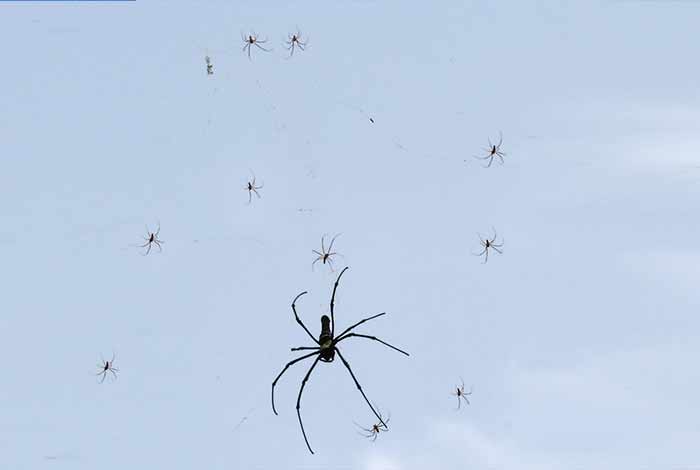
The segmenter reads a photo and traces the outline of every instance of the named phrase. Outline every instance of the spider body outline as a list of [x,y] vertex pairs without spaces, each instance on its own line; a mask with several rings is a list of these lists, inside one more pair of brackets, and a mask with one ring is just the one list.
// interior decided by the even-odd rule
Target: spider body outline
[[261,197],[257,190],[264,188],[264,183],[256,187],[256,179],[255,174],[251,171],[252,177],[253,175],[252,181],[248,181],[244,189],[248,191],[249,197],[248,204],[251,204],[253,192],[260,200]]
[[209,56],[205,56],[205,61],[206,65],[207,75],[213,75],[213,65]]
[[158,248],[160,253],[163,250],[161,245],[165,242],[158,238],[160,230],[160,222],[158,225],[156,232],[151,232],[146,224],[146,228],[148,235],[144,239],[146,243],[138,246],[141,248],[146,248],[146,252],[143,255],[145,256],[149,254],[154,243]]
[[94,375],[98,376],[102,376],[99,383],[103,383],[107,376],[107,372],[111,372],[116,381],[117,376],[116,372],[119,372],[119,369],[115,367],[113,363],[115,359],[115,353],[113,352],[112,360],[106,361],[101,355],[102,364],[98,364],[98,366],[101,370]]
[[485,156],[475,156],[475,158],[483,160],[489,160],[487,165],[483,166],[488,169],[492,164],[495,157],[499,158],[500,164],[504,164],[504,159],[503,157],[507,154],[500,150],[502,143],[502,133],[503,132],[499,131],[499,140],[498,144],[494,144],[489,140],[489,144],[488,148],[482,149],[487,152]]
[[271,402],[273,411],[277,416],[274,400],[274,393],[276,384],[289,367],[296,363],[312,357],[317,356],[303,378],[297,399],[296,407],[298,419],[303,436],[308,449],[312,454],[314,453],[307,438],[300,412],[302,393],[311,374],[319,361],[332,363],[336,355],[339,357],[351,376],[357,388],[372,411],[383,426],[387,428],[386,423],[376,410],[366,395],[346,359],[337,347],[338,343],[348,338],[355,337],[370,339],[378,342],[407,356],[408,353],[374,336],[354,333],[353,329],[368,321],[386,315],[386,311],[381,313],[365,318],[345,329],[339,334],[335,336],[334,308],[336,291],[342,276],[349,267],[345,267],[341,272],[335,282],[332,293],[330,304],[330,318],[324,314],[321,318],[322,328],[318,340],[314,337],[299,317],[296,310],[296,301],[308,292],[304,291],[296,296],[292,303],[292,308],[296,321],[304,330],[317,346],[306,346],[291,348],[291,351],[312,351],[288,362],[272,382],[271,393]]
[[[380,432],[388,431],[388,427],[386,425],[390,420],[390,414],[388,414],[386,419],[382,418],[382,420],[378,423],[373,424],[370,428],[366,428],[362,426],[355,422],[354,423],[362,432],[358,431],[358,434],[375,442]],[[382,412],[377,408],[379,415],[382,416]]]
[[334,271],[331,257],[337,255],[342,257],[344,256],[337,252],[332,252],[332,248],[335,241],[337,237],[341,235],[341,233],[338,233],[332,238],[327,251],[325,245],[325,238],[326,234],[323,235],[321,239],[322,250],[320,252],[316,250],[311,251],[316,254],[317,258],[313,261],[312,266],[313,271],[315,264],[319,261],[326,265],[327,263],[332,273]]
[[472,253],[476,256],[486,255],[482,264],[485,264],[488,260],[488,254],[490,249],[494,250],[500,254],[502,254],[501,248],[503,247],[504,241],[502,240],[500,244],[496,243],[497,234],[495,228],[492,227],[494,234],[492,238],[482,238],[480,234],[476,233],[479,237],[481,245],[484,249],[479,253]]
[[298,28],[296,34],[292,33],[288,35],[288,39],[284,42],[287,46],[286,49],[290,51],[290,58],[292,57],[296,46],[303,51],[308,43],[308,37],[306,41],[307,42],[303,42],[301,33]]
[[244,44],[243,49],[244,53],[247,50],[248,59],[252,61],[251,54],[251,49],[253,45],[262,50],[268,52],[271,50],[259,45],[267,43],[267,39],[261,40],[253,30],[247,37],[241,32],[241,37]]
[[471,386],[469,392],[465,392],[465,387],[463,379],[460,376],[461,383],[461,387],[456,387],[456,391],[452,392],[451,391],[451,395],[456,396],[458,401],[458,406],[456,410],[460,410],[462,399],[470,406],[470,402],[467,397],[472,394],[472,390]]

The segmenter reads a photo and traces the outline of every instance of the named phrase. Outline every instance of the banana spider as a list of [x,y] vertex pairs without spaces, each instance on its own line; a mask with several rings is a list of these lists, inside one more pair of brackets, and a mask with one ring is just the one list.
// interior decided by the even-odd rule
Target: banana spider
[[337,347],[338,343],[348,338],[355,337],[370,339],[378,342],[407,356],[408,353],[385,342],[373,336],[350,332],[356,327],[368,321],[386,314],[385,312],[363,319],[347,328],[336,336],[334,328],[334,304],[336,292],[340,279],[348,267],[346,267],[340,273],[334,285],[330,302],[330,318],[324,314],[321,318],[321,332],[318,340],[314,337],[298,316],[295,304],[298,299],[307,293],[306,290],[295,297],[292,303],[292,309],[297,322],[318,346],[291,348],[292,351],[312,350],[313,351],[287,363],[272,383],[271,395],[273,412],[277,415],[274,402],[274,392],[277,382],[288,368],[294,364],[306,359],[316,356],[315,360],[303,378],[297,399],[296,408],[300,427],[309,452],[314,453],[307,438],[301,416],[300,410],[302,394],[307,381],[319,361],[326,362],[332,362],[337,354],[350,374],[357,388],[372,411],[386,430],[386,423],[370,402],[353,372],[348,362]]

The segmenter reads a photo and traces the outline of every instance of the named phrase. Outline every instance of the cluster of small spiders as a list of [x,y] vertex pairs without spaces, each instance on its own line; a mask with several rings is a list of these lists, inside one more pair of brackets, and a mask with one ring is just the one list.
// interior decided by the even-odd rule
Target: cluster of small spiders
[[[253,46],[265,52],[272,52],[270,48],[262,46],[268,42],[268,38],[261,39],[257,33],[253,32],[246,35],[241,32],[241,39],[243,43],[242,51],[247,53],[249,60],[252,60],[251,51]],[[289,34],[284,46],[289,52],[289,58],[293,56],[296,49],[304,51],[308,43],[308,39],[304,40],[302,37],[301,32],[297,29],[296,33],[291,33]],[[214,72],[213,66],[210,55],[205,56],[206,71],[207,75],[213,75]]]
[[[389,413],[385,418],[377,406],[372,403],[364,392],[347,359],[338,347],[339,343],[351,338],[362,338],[376,342],[408,357],[407,352],[375,336],[353,332],[356,328],[367,322],[385,315],[386,311],[360,320],[337,334],[335,328],[335,297],[341,278],[349,267],[345,267],[338,275],[332,289],[330,301],[330,316],[321,315],[321,330],[318,338],[313,335],[298,315],[296,307],[297,301],[308,292],[302,291],[292,300],[291,307],[295,320],[313,342],[313,346],[302,346],[291,348],[291,352],[308,351],[301,356],[289,361],[272,381],[271,392],[271,404],[273,412],[277,415],[275,404],[275,388],[282,375],[293,365],[305,360],[315,358],[302,379],[296,402],[296,411],[302,435],[309,451],[314,453],[308,439],[301,415],[301,399],[307,382],[319,362],[330,363],[337,356],[347,370],[367,405],[378,421],[367,428],[355,423],[359,429],[358,433],[372,441],[376,441],[380,433],[388,431]],[[327,244],[325,233],[320,240],[321,250],[311,250],[315,257],[310,265],[313,271],[318,262],[329,267],[330,272],[334,271],[334,259],[342,255],[333,249],[339,234],[332,236]],[[498,143],[494,144],[490,140],[484,154],[473,157],[485,161],[484,168],[490,168],[495,158],[503,165],[505,153],[500,149],[504,138],[500,132]],[[492,226],[493,236],[485,238],[478,234],[482,250],[472,255],[483,257],[483,263],[488,262],[490,250],[502,254],[503,241],[497,242],[497,232]],[[146,257],[155,246],[161,251],[163,242],[160,238],[160,222],[153,233],[147,226],[144,243],[136,246],[145,250],[142,254]],[[268,53],[272,50],[263,46],[268,39],[260,39],[256,33],[246,35],[242,34],[243,50],[251,60],[251,50],[255,47]],[[96,375],[100,377],[99,382],[103,383],[108,376],[116,380],[119,369],[114,366],[115,353],[110,360],[103,360]],[[258,182],[255,175],[251,170],[252,177],[243,188],[248,194],[248,206],[253,202],[253,196],[261,200],[260,190],[265,186]],[[285,43],[290,58],[297,47],[304,51],[307,44],[298,31],[290,35]],[[456,387],[451,394],[457,398],[457,410],[461,409],[462,401],[468,405],[472,390],[466,391],[464,382],[460,377],[461,385]],[[213,75],[214,71],[210,56],[205,57],[207,75]]]

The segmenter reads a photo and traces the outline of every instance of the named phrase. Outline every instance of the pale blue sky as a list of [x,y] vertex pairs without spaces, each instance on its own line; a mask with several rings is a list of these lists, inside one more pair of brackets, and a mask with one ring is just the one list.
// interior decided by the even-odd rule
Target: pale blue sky
[[[13,469],[396,469],[698,469],[698,328],[700,141],[700,66],[696,60],[700,2],[379,2],[139,2],[131,3],[0,3],[1,58],[0,94],[0,235],[1,283],[0,468]],[[291,368],[277,386],[278,417],[269,408],[270,382],[294,355],[288,348],[310,343],[294,321],[289,302],[305,289],[298,311],[317,335],[336,274],[310,267],[322,233],[342,233],[335,245],[349,267],[338,292],[336,315],[340,327],[384,310],[389,314],[360,328],[411,352],[409,359],[370,341],[348,341],[342,350],[372,401],[391,414],[390,430],[373,443],[357,435],[353,420],[370,426],[374,419],[340,362],[318,365],[306,388],[301,408],[315,456],[307,452],[295,415],[296,394],[308,364]],[[472,157],[502,130],[506,163],[485,169]],[[483,264],[472,254],[493,225],[505,240],[504,253]],[[144,257],[133,246],[160,221],[164,250]],[[240,34],[254,30],[270,40],[271,54],[254,49],[252,62],[241,50]],[[119,379],[99,384],[94,376],[99,358],[115,353]],[[308,48],[287,61],[282,41],[298,27],[309,40]],[[472,405],[457,411],[451,392],[461,376],[473,388]],[[249,207],[244,185],[252,169],[265,186]],[[211,56],[216,74],[208,78],[203,57]]]

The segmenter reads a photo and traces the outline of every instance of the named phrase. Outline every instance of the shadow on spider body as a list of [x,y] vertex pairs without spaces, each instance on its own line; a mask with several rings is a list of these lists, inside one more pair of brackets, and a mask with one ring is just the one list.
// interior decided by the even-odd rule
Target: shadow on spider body
[[486,239],[482,238],[480,234],[476,234],[479,236],[481,245],[482,245],[483,249],[480,253],[471,253],[476,256],[480,256],[485,255],[484,260],[482,264],[485,264],[488,260],[489,249],[493,249],[500,254],[502,254],[501,248],[503,247],[503,241],[499,244],[496,243],[497,234],[494,228],[492,227],[494,234],[491,239],[487,238]]
[[117,376],[116,372],[120,370],[115,367],[113,363],[115,358],[114,352],[112,359],[108,361],[101,357],[102,363],[97,365],[101,370],[94,375],[101,376],[100,383],[103,383],[106,377],[109,371],[113,375],[113,379],[116,380]]
[[334,271],[331,257],[336,255],[343,257],[340,253],[332,252],[332,248],[334,243],[336,239],[340,234],[335,235],[331,240],[330,245],[326,251],[325,244],[325,233],[321,239],[322,248],[321,252],[314,250],[311,251],[319,256],[313,261],[312,266],[312,271],[316,263],[320,261],[324,264],[328,264],[328,265],[332,273]]
[[274,392],[277,382],[290,366],[303,360],[316,356],[315,360],[303,378],[297,399],[296,406],[299,424],[307,447],[312,454],[314,453],[307,438],[300,413],[301,399],[305,386],[311,374],[319,361],[328,363],[334,361],[336,355],[339,357],[351,376],[357,388],[372,411],[379,420],[380,424],[386,429],[386,423],[370,402],[353,372],[350,365],[338,348],[338,343],[352,337],[364,338],[376,341],[409,357],[408,353],[373,336],[355,333],[351,332],[356,327],[368,321],[386,314],[385,312],[363,319],[347,328],[336,336],[334,328],[334,303],[337,287],[342,276],[348,268],[346,267],[340,273],[334,285],[330,302],[330,308],[331,318],[325,315],[321,316],[321,332],[317,341],[299,317],[296,310],[296,301],[308,292],[305,291],[296,296],[292,303],[292,308],[296,321],[314,342],[317,346],[291,348],[291,351],[311,350],[312,351],[287,363],[272,383],[271,392],[272,411],[277,415],[274,400]]
[[390,420],[390,413],[385,420],[383,418],[380,410],[377,408],[379,416],[383,419],[380,419],[380,423],[373,424],[370,428],[361,427],[358,423],[354,423],[362,432],[357,431],[360,435],[369,439],[373,442],[376,440],[380,432],[389,431],[386,425]]
[[483,160],[488,160],[488,164],[483,167],[488,168],[492,165],[494,158],[499,158],[501,164],[505,163],[503,158],[506,154],[500,150],[502,143],[502,134],[503,133],[499,132],[499,140],[498,144],[492,144],[489,138],[489,147],[484,149],[487,153],[483,156],[477,156],[473,157],[475,158]]

